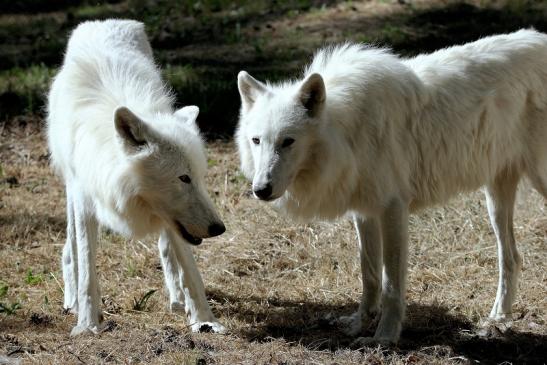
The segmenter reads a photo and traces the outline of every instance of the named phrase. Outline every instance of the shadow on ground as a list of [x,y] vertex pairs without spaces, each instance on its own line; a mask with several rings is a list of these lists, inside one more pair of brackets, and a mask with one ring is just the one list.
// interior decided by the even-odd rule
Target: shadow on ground
[[[465,317],[451,314],[447,307],[435,305],[425,305],[410,303],[407,310],[407,318],[398,346],[387,350],[401,354],[408,354],[415,352],[445,354],[454,357],[464,357],[473,361],[498,364],[504,362],[512,363],[543,364],[547,356],[547,336],[530,333],[508,331],[503,334],[487,337],[478,336],[476,326]],[[268,342],[274,339],[282,339],[287,342],[300,344],[311,350],[321,350],[334,351],[351,348],[354,338],[346,336],[325,318],[349,314],[356,310],[357,305],[328,305],[312,302],[298,302],[278,300],[271,300],[255,297],[242,298],[219,292],[208,292],[209,297],[221,303],[223,307],[229,308],[230,315],[250,325],[241,330],[238,334],[249,341]],[[373,332],[364,332],[362,336],[372,336]]]

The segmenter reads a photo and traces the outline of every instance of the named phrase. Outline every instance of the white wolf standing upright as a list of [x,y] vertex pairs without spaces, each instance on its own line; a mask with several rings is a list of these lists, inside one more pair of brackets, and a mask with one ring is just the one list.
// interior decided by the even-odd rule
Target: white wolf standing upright
[[204,238],[221,234],[226,230],[205,189],[206,156],[195,120],[199,111],[197,107],[191,106],[175,111],[173,107],[174,100],[166,88],[154,63],[150,46],[141,23],[128,20],[108,20],[83,23],[76,28],[70,37],[63,66],[53,82],[49,96],[47,125],[52,164],[65,180],[67,200],[67,237],[62,260],[65,285],[64,306],[78,314],[78,322],[72,333],[99,332],[101,328],[100,296],[95,265],[98,225],[103,224],[127,236],[139,237],[156,232],[160,233],[159,247],[172,307],[178,309],[185,300],[185,308],[194,331],[206,325],[217,331],[225,330],[212,313],[205,297],[204,287],[190,248],[184,241],[197,245]]
[[488,210],[498,243],[500,273],[496,300],[489,316],[494,320],[510,319],[521,262],[514,240],[512,218],[516,189],[521,176],[527,176],[535,188],[547,199],[547,35],[531,30],[522,30],[511,34],[488,37],[475,42],[408,59],[401,59],[386,50],[353,44],[347,44],[318,51],[302,80],[274,85],[261,83],[243,71],[237,76],[242,105],[237,137],[242,170],[253,183],[254,195],[263,200],[276,200],[277,205],[291,216],[304,219],[333,219],[352,212],[359,239],[364,290],[358,313],[341,319],[351,334],[356,334],[380,315],[374,338],[362,341],[395,342],[399,339],[404,314],[407,267],[408,214],[418,208],[444,202],[455,194],[485,186]]

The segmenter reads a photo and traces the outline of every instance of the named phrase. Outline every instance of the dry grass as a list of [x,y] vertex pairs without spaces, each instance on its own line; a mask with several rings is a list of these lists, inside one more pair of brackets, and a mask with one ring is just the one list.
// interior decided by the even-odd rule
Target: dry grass
[[[547,356],[547,286],[546,261],[547,218],[545,201],[525,184],[519,192],[515,224],[520,251],[524,258],[524,270],[517,301],[514,308],[517,319],[509,332],[483,339],[474,335],[476,327],[487,315],[494,300],[497,277],[495,242],[487,217],[482,196],[479,192],[458,198],[446,207],[427,210],[412,218],[408,299],[408,316],[399,347],[388,349],[373,348],[351,349],[351,340],[323,319],[330,313],[340,315],[356,309],[360,291],[360,279],[355,234],[349,222],[298,224],[279,216],[267,205],[250,198],[247,185],[239,174],[233,143],[214,143],[209,146],[210,164],[209,185],[228,228],[227,234],[206,241],[195,252],[213,309],[230,331],[229,335],[190,334],[184,316],[168,313],[162,275],[154,239],[129,241],[108,233],[102,234],[98,259],[99,273],[109,330],[97,336],[72,338],[68,335],[76,317],[63,313],[60,256],[64,235],[64,188],[48,169],[46,146],[35,121],[20,118],[0,127],[0,159],[3,172],[0,182],[0,302],[8,306],[18,302],[21,307],[12,314],[0,313],[0,363],[22,359],[29,363],[87,363],[284,364],[432,364],[484,362],[544,363]],[[145,311],[133,311],[133,301],[152,289],[159,289],[150,299]]]

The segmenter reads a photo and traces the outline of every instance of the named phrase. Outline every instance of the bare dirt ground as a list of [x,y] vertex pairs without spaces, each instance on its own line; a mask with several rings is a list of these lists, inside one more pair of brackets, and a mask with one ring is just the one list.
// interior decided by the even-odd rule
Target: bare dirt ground
[[[4,309],[0,316],[0,363],[73,364],[107,363],[240,364],[448,364],[486,363],[543,364],[547,358],[547,276],[546,271],[547,203],[525,183],[519,190],[515,226],[519,249],[524,259],[524,270],[514,311],[516,320],[506,332],[494,331],[486,337],[476,336],[478,326],[487,316],[495,296],[497,277],[495,241],[480,192],[460,197],[445,207],[427,210],[412,218],[408,294],[408,313],[400,344],[392,348],[352,348],[352,340],[326,321],[326,316],[348,314],[357,308],[360,292],[360,275],[355,234],[349,222],[297,224],[280,216],[267,205],[250,198],[248,185],[239,174],[237,157],[233,143],[217,142],[209,144],[209,187],[228,228],[224,235],[208,240],[194,250],[212,308],[229,330],[228,335],[190,334],[185,316],[168,312],[162,273],[154,238],[141,241],[128,240],[103,231],[98,254],[98,269],[108,330],[97,336],[70,337],[69,333],[76,320],[74,316],[63,312],[60,258],[65,235],[64,191],[59,179],[50,172],[45,144],[38,121],[31,117],[19,117],[0,125],[0,159],[3,169],[0,184],[0,302]],[[157,290],[140,311],[134,305],[150,290]]]

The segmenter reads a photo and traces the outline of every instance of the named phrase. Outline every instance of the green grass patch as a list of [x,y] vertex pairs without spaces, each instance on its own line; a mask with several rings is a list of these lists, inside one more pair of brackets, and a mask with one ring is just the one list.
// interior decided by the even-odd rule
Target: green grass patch
[[154,290],[150,290],[143,295],[140,299],[134,298],[133,301],[133,310],[138,311],[145,311],[147,306],[147,304],[150,298],[157,290],[153,289]]
[[52,78],[56,70],[42,64],[32,66],[28,68],[13,68],[9,70],[0,72],[0,105],[5,113],[9,114],[12,109],[14,113],[30,113],[38,111],[44,106],[44,101]]
[[407,38],[407,36],[403,29],[400,26],[392,24],[386,24],[381,32],[382,36],[384,42],[391,45],[404,43]]
[[127,265],[126,271],[128,276],[132,278],[132,277],[136,277],[138,275],[138,271],[136,267],[131,260]]
[[123,12],[119,6],[111,4],[98,4],[93,3],[87,4],[81,6],[74,9],[74,16],[78,19],[102,19],[111,17],[123,14]]
[[183,65],[179,66],[167,65],[163,70],[163,75],[166,82],[175,90],[187,88],[189,84],[190,85],[199,83],[200,76],[196,70],[194,69],[192,65]]
[[17,67],[9,70],[0,72],[0,93],[8,91],[12,91],[23,94],[30,92],[34,92],[37,90],[47,90],[50,81],[56,70],[48,67],[42,64],[38,65],[35,65],[28,68],[21,68]]
[[6,284],[2,282],[0,282],[0,298],[2,298],[6,296],[8,292],[9,288],[10,287]]
[[4,313],[8,315],[12,315],[16,313],[17,310],[21,309],[21,307],[20,303],[17,302],[13,303],[1,303],[0,301],[0,313]]
[[30,285],[35,285],[39,284],[44,280],[42,275],[40,274],[34,274],[32,270],[33,269],[28,269],[25,279],[25,282]]

